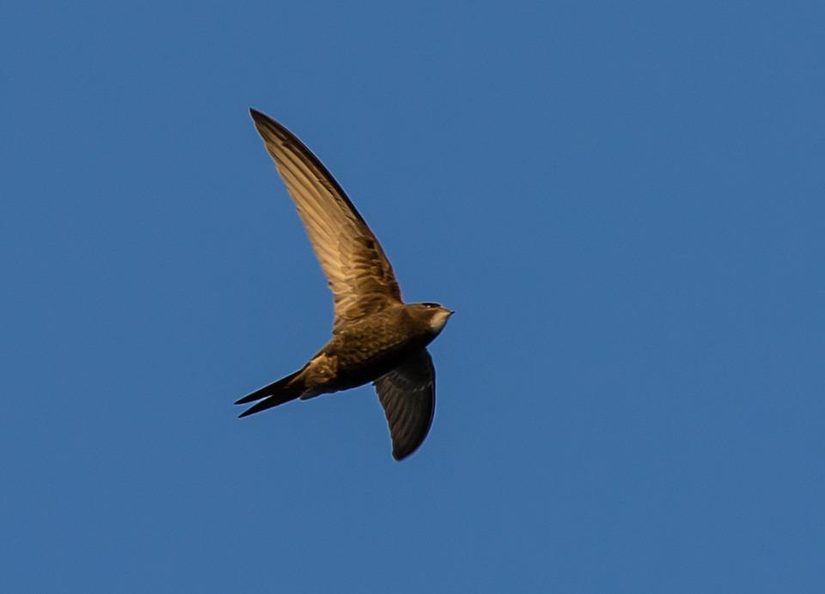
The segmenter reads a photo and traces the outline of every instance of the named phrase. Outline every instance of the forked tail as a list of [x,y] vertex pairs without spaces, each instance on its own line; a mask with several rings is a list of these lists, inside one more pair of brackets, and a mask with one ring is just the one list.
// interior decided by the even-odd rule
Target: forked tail
[[238,417],[244,417],[282,404],[298,398],[302,395],[306,387],[303,379],[299,377],[305,368],[302,368],[292,374],[261,388],[238,400],[235,404],[244,404],[260,400],[253,406],[241,413]]

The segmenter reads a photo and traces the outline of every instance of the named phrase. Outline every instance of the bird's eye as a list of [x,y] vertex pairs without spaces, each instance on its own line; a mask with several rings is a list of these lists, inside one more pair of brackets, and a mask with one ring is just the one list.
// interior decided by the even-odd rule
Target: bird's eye
[[427,303],[423,303],[424,306],[428,308],[435,308],[439,307],[439,305],[435,303],[425,302]]

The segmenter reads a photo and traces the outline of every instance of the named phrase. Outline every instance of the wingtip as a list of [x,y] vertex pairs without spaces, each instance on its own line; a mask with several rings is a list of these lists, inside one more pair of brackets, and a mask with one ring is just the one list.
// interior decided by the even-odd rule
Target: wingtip
[[401,443],[393,444],[392,456],[398,462],[402,461],[410,457],[420,449],[424,442],[423,436],[417,443],[411,442]]
[[253,107],[249,107],[249,113],[254,122],[257,123],[267,120],[267,116]]
[[278,135],[284,135],[289,136],[290,133],[279,123],[274,119],[266,114],[254,108],[250,107],[249,112],[255,126],[261,134],[274,132]]
[[396,462],[401,462],[412,454],[417,450],[417,447],[411,450],[407,450],[393,449],[392,456]]

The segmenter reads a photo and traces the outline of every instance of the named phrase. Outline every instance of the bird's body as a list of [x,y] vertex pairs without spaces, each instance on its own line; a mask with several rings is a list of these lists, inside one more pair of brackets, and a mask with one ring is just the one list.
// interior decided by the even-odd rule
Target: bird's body
[[409,306],[393,306],[350,325],[333,336],[317,355],[332,361],[338,370],[336,378],[330,383],[318,385],[323,393],[348,389],[374,380],[395,368],[407,356],[427,346],[436,336],[426,321],[416,318]]
[[441,331],[453,312],[435,303],[404,304],[391,266],[377,240],[339,185],[310,150],[281,125],[253,109],[253,119],[297,207],[315,252],[328,278],[334,296],[335,318],[332,338],[303,368],[240,399],[238,403],[258,402],[240,416],[246,416],[298,398],[305,399],[374,382],[388,421],[393,442],[393,456],[400,460],[414,451],[428,434],[434,410],[434,368],[426,347]]

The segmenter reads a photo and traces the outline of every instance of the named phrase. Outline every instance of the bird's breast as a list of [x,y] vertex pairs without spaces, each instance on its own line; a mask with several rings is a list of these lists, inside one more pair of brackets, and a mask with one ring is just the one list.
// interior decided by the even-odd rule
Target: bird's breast
[[338,332],[321,352],[337,359],[337,374],[336,383],[352,387],[372,381],[397,367],[406,357],[426,346],[432,339],[428,332],[423,332],[414,324],[410,323],[405,315],[377,315],[344,328]]

